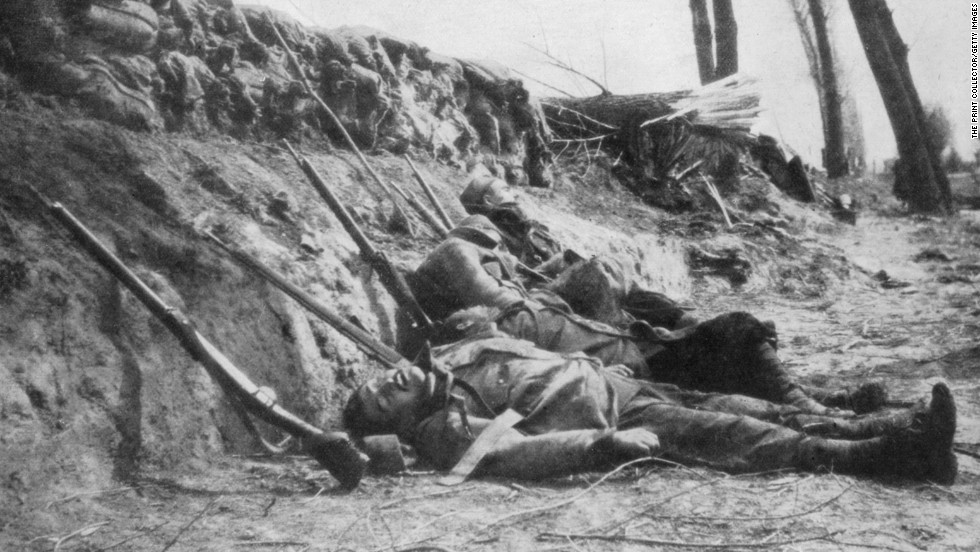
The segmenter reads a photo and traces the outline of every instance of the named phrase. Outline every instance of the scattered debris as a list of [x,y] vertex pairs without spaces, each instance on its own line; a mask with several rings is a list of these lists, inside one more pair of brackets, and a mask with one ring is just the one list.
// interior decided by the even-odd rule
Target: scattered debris
[[881,287],[885,289],[909,288],[912,284],[906,281],[895,279],[884,270],[883,269],[873,275],[872,277],[879,282]]
[[954,259],[938,248],[934,247],[929,247],[919,252],[913,259],[916,262],[933,261],[950,262]]

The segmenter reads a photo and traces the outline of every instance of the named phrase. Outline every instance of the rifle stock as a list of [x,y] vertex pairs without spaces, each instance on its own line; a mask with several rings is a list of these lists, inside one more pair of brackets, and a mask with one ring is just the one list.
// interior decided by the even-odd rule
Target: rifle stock
[[428,334],[433,330],[432,323],[415,298],[403,276],[394,267],[384,253],[377,250],[359,227],[345,207],[306,158],[298,154],[288,142],[284,140],[285,145],[315,189],[328,205],[341,224],[358,246],[362,257],[377,273],[382,283],[398,304],[407,311],[415,326]]
[[168,305],[113,254],[76,218],[61,203],[52,203],[38,191],[31,190],[55,218],[66,228],[85,250],[137,297],[175,336],[188,353],[203,366],[208,373],[232,399],[239,402],[248,412],[296,437],[306,439],[308,452],[336,478],[344,488],[351,489],[357,486],[366,468],[367,459],[349,442],[346,434],[338,432],[326,433],[302,420],[280,406],[255,384],[212,344],[194,328],[190,321],[178,310]]

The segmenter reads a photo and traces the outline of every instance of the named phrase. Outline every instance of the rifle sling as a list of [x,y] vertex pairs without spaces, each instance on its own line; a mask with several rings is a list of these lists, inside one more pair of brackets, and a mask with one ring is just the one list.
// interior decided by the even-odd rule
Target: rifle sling
[[438,484],[445,486],[453,486],[462,483],[473,471],[484,457],[491,452],[498,441],[515,425],[525,418],[524,416],[512,409],[507,409],[493,420],[490,425],[483,430],[465,452],[463,456],[447,475],[439,479]]

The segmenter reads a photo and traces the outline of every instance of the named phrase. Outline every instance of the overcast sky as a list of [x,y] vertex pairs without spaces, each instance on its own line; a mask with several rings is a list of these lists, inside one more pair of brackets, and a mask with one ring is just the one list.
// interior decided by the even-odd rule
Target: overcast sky
[[[345,25],[366,25],[415,41],[438,52],[456,57],[492,59],[578,96],[597,93],[595,86],[547,64],[547,57],[535,50],[545,50],[606,84],[611,92],[623,94],[684,89],[698,85],[689,7],[685,0],[359,0],[354,2],[313,0],[248,0],[287,12],[302,22],[330,28]],[[740,70],[760,79],[768,121],[762,130],[778,135],[811,161],[818,162],[822,136],[816,98],[788,0],[733,0],[738,27]],[[910,46],[910,66],[923,103],[943,105],[953,123],[956,147],[964,157],[979,145],[969,138],[970,83],[970,3],[960,0],[888,0],[903,38]],[[845,0],[828,0],[840,61],[861,108],[869,156],[880,159],[896,155],[894,140]],[[541,95],[555,95],[552,91],[525,79],[532,91]]]

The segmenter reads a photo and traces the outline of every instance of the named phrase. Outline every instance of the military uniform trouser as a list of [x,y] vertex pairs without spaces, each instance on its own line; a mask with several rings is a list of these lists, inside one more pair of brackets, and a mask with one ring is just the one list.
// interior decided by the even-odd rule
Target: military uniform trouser
[[833,425],[838,419],[806,414],[791,406],[774,404],[744,396],[691,392],[672,386],[655,385],[628,402],[624,407],[618,422],[618,429],[644,428],[656,434],[663,448],[662,457],[688,465],[700,465],[733,473],[755,472],[782,469],[835,469],[848,473],[870,473],[881,458],[885,438],[879,436],[852,440],[808,435],[791,427],[816,422]]

